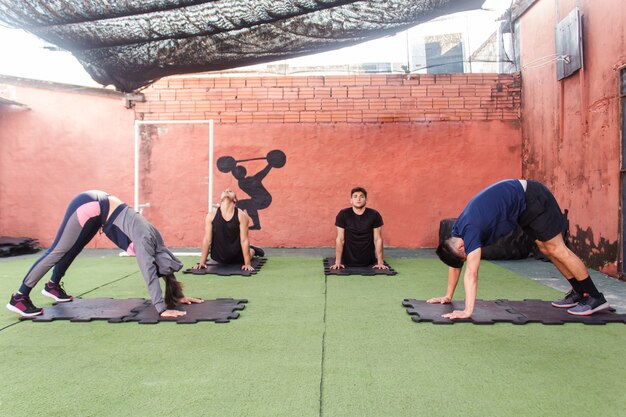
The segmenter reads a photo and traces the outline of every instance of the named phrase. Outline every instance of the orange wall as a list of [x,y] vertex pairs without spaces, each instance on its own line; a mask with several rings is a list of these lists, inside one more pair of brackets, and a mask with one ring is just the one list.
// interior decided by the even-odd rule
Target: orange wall
[[[0,106],[0,235],[35,237],[46,247],[52,242],[68,203],[77,193],[89,189],[102,189],[132,202],[133,178],[133,132],[134,112],[123,107],[121,96],[106,97],[6,84],[0,84],[0,96],[25,104],[30,108]],[[111,247],[107,239],[99,236],[94,239],[92,246],[101,247]]]
[[[523,84],[522,127],[524,146],[524,176],[545,181],[553,190],[562,207],[570,210],[570,230],[576,251],[585,258],[590,267],[604,268],[606,272],[615,273],[618,243],[619,213],[620,107],[618,81],[619,73],[618,68],[626,64],[626,2],[619,0],[598,1],[594,0],[539,0],[521,18],[521,57]],[[584,21],[584,69],[561,81],[556,81],[556,65],[552,62],[542,66],[528,65],[544,57],[553,57],[555,53],[554,29],[558,21],[556,7],[562,20],[575,6],[579,2]]]
[[[215,119],[215,159],[227,155],[240,159],[259,157],[276,148],[287,154],[286,166],[271,171],[263,183],[274,199],[270,207],[260,211],[262,230],[251,232],[252,242],[264,246],[309,247],[334,245],[334,219],[338,210],[349,205],[349,189],[358,184],[369,189],[369,205],[379,210],[385,219],[384,236],[386,245],[402,247],[432,247],[437,243],[439,219],[456,216],[470,197],[492,181],[521,176],[521,135],[519,121],[520,82],[518,76],[479,75],[409,76],[221,78],[195,77],[164,79],[145,91],[146,101],[136,103],[135,113],[124,108],[120,99],[0,84],[5,97],[28,104],[32,110],[0,108],[2,157],[0,171],[2,214],[0,218],[0,234],[38,237],[45,246],[50,244],[70,198],[83,189],[102,188],[133,204],[133,169],[134,117],[159,123],[142,127],[140,154],[140,203],[149,203],[143,214],[160,229],[171,247],[199,247],[208,201],[208,128],[204,125],[162,123],[165,119]],[[238,191],[240,200],[246,197],[231,174],[214,170],[214,200],[227,185]],[[251,175],[265,166],[261,160],[244,164]],[[110,246],[105,239],[97,238],[95,246]],[[47,221],[42,221],[40,214],[45,208]]]
[[[211,119],[215,121],[215,159],[226,155],[241,159],[265,156],[270,150],[279,149],[287,154],[287,164],[282,168],[272,170],[263,183],[273,198],[272,206],[260,211],[261,230],[251,232],[253,242],[267,246],[330,246],[334,244],[334,219],[337,211],[349,204],[349,190],[356,185],[363,185],[370,193],[369,205],[380,211],[385,221],[384,236],[386,245],[405,247],[427,247],[436,245],[440,218],[457,216],[470,196],[495,180],[521,176],[521,141],[519,124],[520,80],[518,76],[489,74],[455,74],[451,75],[385,75],[286,77],[218,77],[203,75],[165,78],[144,91],[146,101],[136,103],[137,116],[145,121]],[[196,125],[179,126],[166,123],[150,127],[149,144],[151,164],[144,166],[142,188],[147,190],[142,200],[152,206],[143,213],[159,227],[175,246],[198,245],[202,235],[202,221],[206,207],[208,153],[206,128]],[[239,192],[239,199],[247,198],[231,174],[215,170],[214,200],[227,185]],[[263,168],[265,163],[257,161],[243,164],[251,175]],[[164,164],[161,156],[169,153],[181,156]]]
[[[288,158],[286,166],[268,175],[267,186],[276,201],[267,210],[266,229],[256,232],[259,240],[282,246],[329,246],[334,244],[334,220],[339,209],[349,206],[350,189],[358,184],[368,189],[368,205],[380,211],[385,222],[384,237],[386,245],[400,247],[431,247],[437,244],[439,219],[458,215],[471,195],[491,181],[502,178],[520,176],[520,147],[516,124],[505,122],[448,122],[427,124],[317,124],[309,127],[298,124],[285,126],[271,125],[260,131],[250,126],[222,126],[217,130],[218,140],[238,141],[227,154],[256,155],[272,148],[283,149]],[[222,184],[237,187],[235,182],[227,173],[215,177],[218,191]]]

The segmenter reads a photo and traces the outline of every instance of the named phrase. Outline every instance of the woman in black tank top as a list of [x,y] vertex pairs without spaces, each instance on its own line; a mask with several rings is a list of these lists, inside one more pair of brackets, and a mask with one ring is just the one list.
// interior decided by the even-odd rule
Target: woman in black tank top
[[237,198],[234,191],[227,189],[221,194],[219,208],[215,211],[210,211],[207,215],[205,221],[205,231],[201,247],[201,260],[192,269],[202,269],[207,268],[207,259],[210,253],[210,258],[218,263],[229,264],[240,264],[242,270],[255,271],[250,262],[253,256],[263,256],[264,252],[261,248],[253,247],[249,242],[248,231],[249,219],[245,212],[237,208]]
[[235,206],[235,210],[230,220],[225,220],[222,214],[221,208],[218,208],[215,216],[212,222],[213,230],[213,235],[210,252],[210,257],[217,262],[228,264],[244,264],[244,259],[241,246],[240,233],[240,225],[238,213],[239,209]]

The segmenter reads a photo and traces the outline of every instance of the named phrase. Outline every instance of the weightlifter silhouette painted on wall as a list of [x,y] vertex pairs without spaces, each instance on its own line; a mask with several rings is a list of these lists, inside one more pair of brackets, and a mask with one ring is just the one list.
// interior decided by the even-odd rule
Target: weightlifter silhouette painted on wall
[[[282,168],[286,163],[286,154],[280,150],[273,150],[268,153],[266,157],[261,157],[238,160],[231,156],[223,156],[217,159],[216,163],[218,170],[224,173],[231,172],[234,178],[237,179],[239,188],[251,197],[250,198],[237,201],[237,207],[247,212],[254,224],[249,227],[250,230],[260,230],[261,226],[258,211],[269,207],[272,201],[272,196],[262,184],[262,180],[265,178],[272,168]],[[248,176],[246,168],[237,164],[254,160],[267,160],[267,166],[254,175]]]

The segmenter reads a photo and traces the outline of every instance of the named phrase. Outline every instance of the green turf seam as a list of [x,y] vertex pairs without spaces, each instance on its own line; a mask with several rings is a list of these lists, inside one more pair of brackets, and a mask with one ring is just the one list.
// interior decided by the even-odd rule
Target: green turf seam
[[129,274],[109,282],[107,282],[97,287],[93,288],[90,290],[82,293],[78,295],[78,297],[82,297],[83,295],[88,294],[99,289],[112,284],[120,281],[138,273],[137,271],[134,272]]
[[0,332],[8,328],[20,323],[22,321],[17,321],[19,322],[15,322],[8,325],[4,327],[0,328]]
[[322,336],[321,366],[320,384],[319,405],[319,416],[322,417],[323,415],[323,392],[324,378],[325,356],[325,346],[326,324],[327,300],[327,283],[328,277],[325,273],[324,278],[324,305],[323,322],[324,330]]

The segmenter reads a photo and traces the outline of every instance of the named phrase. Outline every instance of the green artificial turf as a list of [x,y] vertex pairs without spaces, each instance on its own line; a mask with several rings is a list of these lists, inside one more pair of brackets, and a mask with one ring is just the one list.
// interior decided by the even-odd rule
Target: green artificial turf
[[[624,324],[597,326],[569,324],[563,326],[498,324],[483,326],[460,323],[449,326],[412,322],[401,304],[404,298],[423,299],[444,294],[447,273],[440,261],[424,259],[389,259],[390,264],[400,273],[395,276],[352,277],[324,276],[321,257],[272,257],[256,277],[231,277],[180,275],[189,296],[247,298],[249,302],[241,317],[226,324],[203,322],[191,325],[119,323],[19,322],[16,315],[4,309],[0,313],[0,415],[13,416],[295,416],[523,416],[569,416],[577,413],[608,416],[624,416],[626,380],[626,362],[622,359],[626,336]],[[145,285],[133,258],[105,257],[78,257],[64,281],[68,293],[88,297],[148,297]],[[556,298],[558,292],[485,261],[480,270],[479,297],[485,299]],[[18,258],[0,263],[0,296],[6,302],[35,258]],[[43,282],[33,292],[33,301],[42,308],[51,303],[38,293]],[[197,259],[185,258],[189,266]]]

